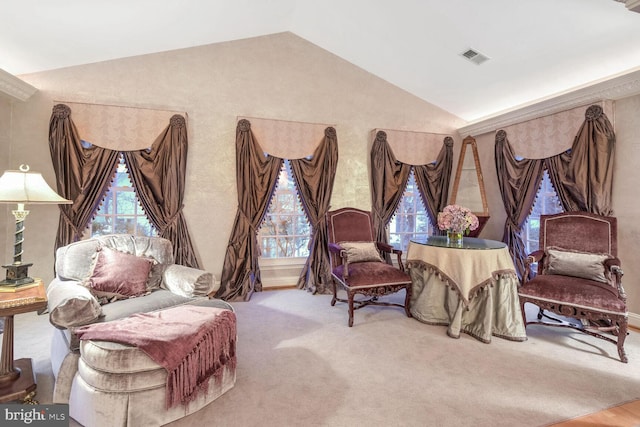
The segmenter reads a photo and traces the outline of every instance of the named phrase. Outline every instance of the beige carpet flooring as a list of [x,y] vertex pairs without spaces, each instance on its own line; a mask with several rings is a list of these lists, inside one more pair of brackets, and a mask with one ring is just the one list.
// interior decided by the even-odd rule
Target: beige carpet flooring
[[[354,328],[347,327],[347,305],[330,306],[330,296],[310,294],[299,289],[255,293],[250,302],[235,303],[239,331],[237,382],[233,389],[197,413],[170,424],[176,426],[541,426],[591,413],[640,397],[640,334],[632,331],[628,337],[626,347],[630,362],[626,364],[619,362],[615,345],[567,329],[530,326],[526,343],[493,338],[491,344],[484,344],[467,335],[455,340],[447,336],[445,327],[426,325],[406,316],[399,308],[367,307],[356,311]],[[52,329],[46,317],[31,313],[16,316],[15,358],[33,357],[38,380],[38,397],[41,403],[51,403],[53,383],[49,358],[49,343]]]

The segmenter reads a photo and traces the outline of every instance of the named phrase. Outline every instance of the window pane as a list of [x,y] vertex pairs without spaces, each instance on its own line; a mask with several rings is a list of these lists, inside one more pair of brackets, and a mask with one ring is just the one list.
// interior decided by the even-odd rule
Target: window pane
[[121,215],[125,214],[128,215],[132,215],[136,213],[136,199],[134,191],[118,191],[116,194],[116,214]]
[[268,210],[259,230],[259,240],[263,257],[269,258],[308,257],[308,246],[311,228],[298,198],[294,181],[291,174],[288,160],[285,161],[279,175],[277,186]]
[[100,213],[103,214],[109,214],[113,213],[113,193],[110,189],[103,200],[102,204],[100,208]]
[[261,240],[262,256],[265,257],[269,258],[274,256],[275,240],[274,238],[263,238],[259,240]]
[[407,184],[405,191],[394,216],[388,225],[389,229],[389,241],[392,246],[402,250],[406,253],[410,240],[423,238],[432,233],[432,227],[429,220],[412,171]]
[[143,235],[152,236],[156,235],[155,229],[149,221],[141,207],[136,195],[135,191],[128,176],[126,166],[122,155],[114,176],[112,183],[97,211],[94,219],[91,225],[91,236],[115,233],[125,233],[135,235]]
[[135,234],[136,226],[136,222],[134,218],[121,217],[117,217],[115,221],[115,233],[120,234]]
[[141,236],[149,236],[153,235],[153,228],[148,219],[144,216],[138,216],[136,219],[137,228],[136,229],[136,235]]
[[93,236],[111,234],[113,233],[112,229],[111,218],[103,216],[97,216],[93,221],[91,225],[91,235]]
[[[553,214],[563,212],[562,207],[546,170],[545,170],[541,184],[536,196],[536,200],[529,216],[523,228],[521,235],[525,244],[525,250],[527,255],[539,249],[539,239],[540,215],[547,214]],[[536,271],[537,265],[532,265],[532,271]]]
[[123,163],[118,166],[118,167],[113,185],[117,187],[132,187],[132,184],[128,175],[126,171],[126,168]]

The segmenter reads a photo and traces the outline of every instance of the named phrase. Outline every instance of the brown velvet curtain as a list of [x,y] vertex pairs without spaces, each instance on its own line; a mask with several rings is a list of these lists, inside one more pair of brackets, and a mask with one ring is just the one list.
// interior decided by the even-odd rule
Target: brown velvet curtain
[[328,232],[325,217],[329,209],[338,161],[338,151],[336,130],[332,126],[325,129],[325,137],[315,151],[310,159],[301,159],[289,160],[296,183],[301,202],[312,227],[312,235],[309,245],[310,251],[297,285],[301,289],[305,289],[313,293],[326,293],[330,292],[331,274],[330,262],[328,252]]
[[578,210],[607,216],[613,214],[611,203],[613,183],[613,169],[616,139],[613,127],[600,105],[592,105],[586,110],[584,122],[574,140],[570,153],[563,153],[548,159],[547,164],[551,178],[565,210]]
[[383,131],[378,131],[371,150],[372,208],[374,233],[376,241],[387,243],[386,226],[393,216],[402,197],[408,181],[412,166],[398,161],[392,151],[387,141],[387,134]]
[[157,137],[150,149],[144,150],[124,152],[125,161],[139,200],[150,221],[158,231],[158,235],[171,241],[173,245],[175,263],[196,268],[200,268],[190,237],[182,209],[184,195],[188,141],[185,118],[180,115],[174,115],[166,129]]
[[430,164],[414,166],[414,173],[417,185],[424,201],[431,224],[437,224],[437,213],[442,211],[447,204],[453,161],[453,139],[450,137],[445,137],[443,146],[435,162]]
[[[59,104],[54,107],[50,121],[49,142],[58,193],[73,201],[73,205],[59,205],[61,212],[55,246],[56,249],[81,239],[84,232],[109,187],[118,162],[120,152],[82,142],[70,116],[71,110],[67,105]],[[176,263],[199,268],[182,212],[187,150],[186,124],[183,116],[175,115],[168,126],[152,145],[151,149],[133,152],[124,152],[125,160],[138,197],[145,212],[162,237],[169,239],[173,244]]]
[[500,130],[496,133],[495,154],[495,160],[499,186],[507,217],[504,229],[503,240],[508,246],[515,265],[516,271],[521,278],[524,271],[524,260],[527,255],[521,233],[522,228],[531,210],[544,173],[544,159],[530,159],[516,160],[514,153],[504,130]]
[[564,211],[576,211],[580,210],[569,192],[563,183],[566,179],[566,173],[569,169],[572,158],[571,150],[566,151],[551,157],[544,159],[545,165],[551,182]]
[[508,244],[519,276],[524,272],[524,260],[526,256],[520,232],[532,208],[545,167],[559,199],[565,211],[583,211],[604,215],[613,215],[611,203],[613,183],[613,169],[615,142],[615,133],[610,122],[599,105],[592,105],[586,110],[584,122],[574,140],[571,150],[543,159],[530,159],[516,160],[504,130],[498,131],[496,135],[496,166],[500,188],[507,215],[503,241]]
[[264,153],[251,131],[251,126],[249,120],[243,119],[237,123],[236,138],[236,174],[238,197],[238,209],[227,248],[221,278],[221,286],[215,296],[226,300],[249,300],[254,291],[260,291],[262,287],[258,262],[259,255],[257,237],[257,231],[264,217],[277,182],[278,175],[283,163],[282,159],[270,156]]
[[71,110],[67,105],[57,104],[53,108],[49,126],[49,147],[56,178],[57,192],[63,197],[74,202],[70,205],[58,205],[61,211],[55,245],[55,249],[79,240],[91,220],[95,210],[101,201],[105,192],[109,188],[112,176],[118,161],[118,152],[89,144],[83,145],[76,128],[71,118]]
[[413,166],[401,162],[396,159],[387,141],[387,134],[383,131],[378,131],[371,152],[373,222],[377,241],[387,242],[386,226],[392,218],[403,195],[412,168],[413,168],[418,188],[425,203],[427,212],[433,224],[437,223],[437,213],[445,207],[447,203],[453,158],[453,141],[452,137],[446,137],[442,148],[435,162],[430,164]]

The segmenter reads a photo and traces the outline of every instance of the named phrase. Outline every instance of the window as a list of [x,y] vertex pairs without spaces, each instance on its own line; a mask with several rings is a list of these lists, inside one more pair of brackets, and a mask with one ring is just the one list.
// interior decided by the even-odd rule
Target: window
[[91,236],[119,233],[136,235],[155,236],[157,232],[146,216],[140,204],[128,174],[127,168],[122,155],[120,155],[120,159],[111,186],[107,192],[91,224]]
[[406,252],[410,239],[425,238],[434,232],[416,183],[413,171],[412,171],[408,181],[407,186],[397,209],[389,225],[389,241],[391,245]]
[[305,257],[309,256],[310,225],[299,200],[295,183],[290,167],[289,161],[285,160],[279,175],[276,189],[273,195],[267,212],[259,230],[258,238],[262,257],[267,258],[284,258]]
[[525,244],[526,254],[532,253],[539,248],[539,237],[540,215],[545,214],[553,214],[563,212],[563,209],[551,182],[547,171],[545,170],[541,184],[536,196],[536,200],[526,222],[521,235]]

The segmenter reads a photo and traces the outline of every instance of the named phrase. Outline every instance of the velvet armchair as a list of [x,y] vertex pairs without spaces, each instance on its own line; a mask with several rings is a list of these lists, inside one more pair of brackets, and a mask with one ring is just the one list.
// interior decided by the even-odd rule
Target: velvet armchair
[[[354,310],[369,305],[399,306],[404,308],[406,315],[410,318],[409,304],[411,293],[411,277],[405,272],[401,257],[402,252],[385,243],[374,241],[374,236],[372,220],[370,212],[352,208],[343,208],[327,213],[327,219],[329,238],[329,248],[332,268],[333,290],[332,307],[338,301],[349,303],[349,327],[353,325]],[[403,289],[406,291],[404,305],[379,299],[379,297],[398,292]],[[397,258],[398,268],[385,260],[385,254],[394,254]],[[347,300],[338,297],[338,285],[347,292]],[[365,297],[358,300],[354,299],[358,293]]]
[[[628,361],[624,348],[624,342],[627,334],[628,316],[625,291],[622,285],[623,272],[617,254],[617,218],[582,212],[567,212],[553,215],[541,215],[540,225],[539,249],[528,256],[525,262],[525,271],[519,291],[519,297],[525,325],[534,324],[568,327],[616,344],[620,360],[624,363]],[[532,303],[540,308],[537,319],[526,322],[525,303]],[[538,263],[536,276],[530,269],[533,263]],[[547,315],[547,311],[557,314],[558,318]]]

